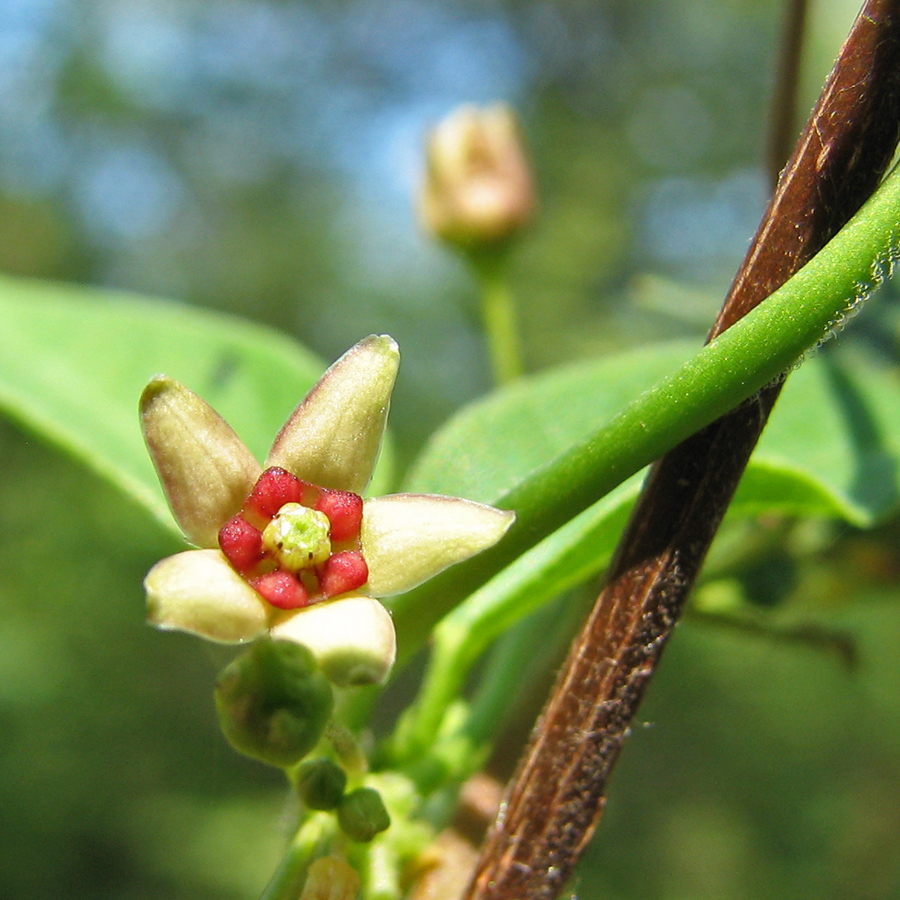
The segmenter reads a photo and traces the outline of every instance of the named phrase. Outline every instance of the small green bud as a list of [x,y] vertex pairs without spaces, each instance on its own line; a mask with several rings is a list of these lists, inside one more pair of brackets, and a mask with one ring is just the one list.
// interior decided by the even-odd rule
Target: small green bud
[[369,842],[379,833],[386,830],[390,825],[390,817],[378,791],[372,788],[362,787],[344,796],[337,810],[338,821],[341,828],[351,839],[361,842]]
[[330,759],[324,757],[303,762],[294,773],[294,779],[300,798],[307,807],[314,810],[330,810],[336,808],[341,802],[347,779],[344,770]]
[[311,653],[306,647],[289,641],[262,639],[255,643],[221,672],[217,680],[215,692],[216,705],[222,730],[234,749],[274,766],[285,767],[295,764],[307,754],[321,738],[333,708],[333,693],[329,682],[319,670]]

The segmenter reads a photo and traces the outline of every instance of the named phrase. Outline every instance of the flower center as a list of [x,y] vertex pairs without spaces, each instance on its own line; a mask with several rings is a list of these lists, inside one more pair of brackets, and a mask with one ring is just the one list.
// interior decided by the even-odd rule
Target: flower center
[[231,564],[268,603],[280,609],[295,609],[362,588],[368,578],[368,569],[363,555],[360,534],[363,510],[362,498],[353,493],[319,487],[303,481],[280,467],[272,467],[263,472],[239,513],[223,525],[218,535],[220,547]]
[[330,538],[331,522],[325,514],[295,502],[289,502],[283,506],[262,532],[262,545],[280,564],[286,570],[294,573],[323,564],[331,555],[331,542]]

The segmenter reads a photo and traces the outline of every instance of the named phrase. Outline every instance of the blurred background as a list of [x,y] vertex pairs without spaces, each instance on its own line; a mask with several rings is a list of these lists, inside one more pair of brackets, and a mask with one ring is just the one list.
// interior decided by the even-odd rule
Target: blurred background
[[[369,331],[391,332],[405,353],[391,421],[402,467],[452,411],[490,388],[473,283],[463,264],[420,234],[413,211],[424,132],[458,103],[507,101],[521,114],[541,195],[541,214],[512,259],[527,366],[532,371],[659,338],[694,335],[702,340],[763,211],[768,189],[763,160],[783,9],[776,0],[268,0],[5,0],[0,6],[0,272],[127,289],[233,313],[283,329],[329,361]],[[291,814],[278,776],[228,750],[215,725],[210,686],[226,655],[189,637],[156,634],[144,626],[140,580],[151,564],[175,547],[149,520],[95,477],[0,421],[0,897],[231,900],[257,897],[280,854]],[[893,530],[871,536],[836,534],[817,615],[854,636],[861,661],[852,672],[829,654],[687,622],[677,634],[614,780],[607,815],[575,885],[580,898],[900,898],[900,634]],[[856,1],[812,2],[799,105],[805,116],[857,11]]]

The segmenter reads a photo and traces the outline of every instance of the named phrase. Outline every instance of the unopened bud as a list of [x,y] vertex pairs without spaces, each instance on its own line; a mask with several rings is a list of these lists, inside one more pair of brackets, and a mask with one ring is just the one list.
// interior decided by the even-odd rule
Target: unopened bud
[[428,137],[426,146],[427,168],[425,181],[420,197],[420,212],[426,228],[442,240],[468,249],[505,242],[531,220],[536,205],[534,188],[517,121],[511,109],[503,104],[481,109],[473,106],[460,107],[440,123]]
[[369,842],[379,833],[386,830],[390,825],[390,817],[378,791],[372,788],[364,787],[348,793],[342,800],[337,811],[339,826],[351,839],[361,842]]
[[299,796],[306,806],[314,810],[330,810],[336,808],[342,800],[347,778],[343,769],[330,759],[324,757],[303,762],[293,775]]
[[238,751],[274,766],[285,767],[295,764],[313,748],[322,736],[333,707],[333,693],[330,683],[319,670],[312,654],[306,647],[292,642],[263,639],[255,643],[221,672],[216,684],[215,699],[221,727],[227,739]]
[[300,900],[356,900],[360,887],[360,878],[349,864],[335,857],[323,857],[310,864],[306,880]]

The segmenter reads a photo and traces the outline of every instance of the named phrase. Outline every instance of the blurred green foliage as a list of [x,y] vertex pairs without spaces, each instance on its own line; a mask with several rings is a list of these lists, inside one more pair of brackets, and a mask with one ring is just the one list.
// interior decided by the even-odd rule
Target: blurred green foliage
[[[280,327],[329,360],[369,331],[389,331],[402,343],[405,361],[391,419],[403,465],[440,421],[488,387],[470,280],[462,268],[418,235],[410,212],[420,138],[427,124],[458,102],[507,99],[522,113],[541,190],[543,215],[514,258],[528,366],[537,369],[674,334],[701,340],[760,215],[767,192],[761,162],[781,7],[772,1],[484,0],[269,0],[13,0],[0,7],[0,270],[167,295]],[[292,816],[278,774],[234,755],[217,730],[211,694],[215,674],[231,653],[145,628],[140,583],[147,568],[178,545],[126,498],[11,425],[0,423],[0,891],[8,897],[233,900],[257,897],[278,859]],[[859,661],[852,671],[822,649],[719,626],[697,614],[680,628],[617,770],[606,817],[575,885],[581,898],[884,898],[900,896],[900,625],[897,528],[889,523],[867,536],[824,527],[785,584],[769,626],[811,621],[853,637]],[[814,6],[803,96],[810,105],[857,8],[844,0],[823,0]],[[867,312],[850,334],[897,362],[897,326],[893,310]]]

